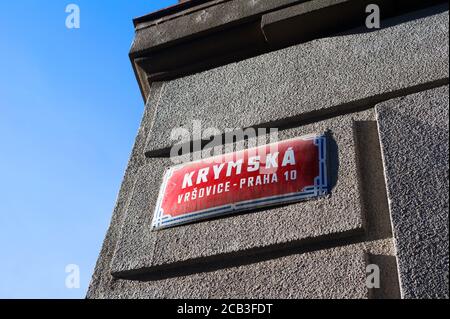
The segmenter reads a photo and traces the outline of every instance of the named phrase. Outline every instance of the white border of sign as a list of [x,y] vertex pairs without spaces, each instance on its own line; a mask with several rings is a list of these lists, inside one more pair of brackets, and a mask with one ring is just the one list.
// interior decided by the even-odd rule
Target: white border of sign
[[219,216],[245,211],[254,208],[260,208],[280,204],[284,204],[302,201],[306,199],[319,197],[328,194],[327,163],[327,140],[324,134],[313,134],[305,136],[298,137],[281,141],[276,143],[270,144],[267,146],[293,140],[314,140],[314,144],[319,148],[319,176],[316,177],[313,185],[304,188],[302,191],[298,192],[250,200],[207,209],[175,217],[169,215],[165,215],[161,207],[167,183],[174,172],[184,166],[195,162],[187,163],[169,168],[165,173],[155,209],[152,225],[153,230],[163,229]]

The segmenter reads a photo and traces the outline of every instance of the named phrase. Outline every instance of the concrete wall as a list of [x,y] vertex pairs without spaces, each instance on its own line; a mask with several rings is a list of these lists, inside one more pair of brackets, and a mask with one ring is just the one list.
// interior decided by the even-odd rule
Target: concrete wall
[[403,296],[410,298],[424,298],[449,297],[449,219],[449,169],[449,139],[449,92],[447,86],[387,101],[376,106],[381,142],[384,158],[384,164],[390,202],[390,208],[394,230]]
[[[148,101],[108,231],[88,293],[89,298],[391,298],[448,297],[448,11],[441,9],[426,14],[404,16],[385,22],[389,27],[370,33],[353,31],[292,46],[202,72],[171,80],[151,83]],[[172,164],[168,156],[171,145],[170,132],[175,127],[191,128],[193,120],[200,120],[203,128],[278,127],[280,140],[316,132],[327,132],[329,137],[331,192],[326,198],[244,213],[151,233],[150,225],[164,170]],[[381,289],[366,288],[366,268],[367,264],[377,264],[381,270]]]

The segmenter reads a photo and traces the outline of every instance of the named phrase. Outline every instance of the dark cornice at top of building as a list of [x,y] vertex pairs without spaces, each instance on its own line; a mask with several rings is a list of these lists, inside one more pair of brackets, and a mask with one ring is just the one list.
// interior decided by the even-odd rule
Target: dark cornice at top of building
[[[365,8],[369,4],[379,5],[383,19],[404,14],[408,12],[447,2],[442,0],[261,0],[190,0],[135,19],[135,37],[130,52],[130,58],[145,101],[149,95],[151,82],[168,80],[213,68],[292,45],[324,37],[336,35],[357,28],[364,28],[366,16]],[[364,29],[361,33],[371,30]]]
[[230,0],[187,0],[189,1],[180,2],[176,4],[162,9],[133,19],[134,27],[139,29],[140,25],[149,25],[156,24],[160,22],[175,18],[180,15],[184,15],[190,11],[194,11],[198,10],[198,6],[207,4],[212,1],[214,6],[218,2],[224,2]]

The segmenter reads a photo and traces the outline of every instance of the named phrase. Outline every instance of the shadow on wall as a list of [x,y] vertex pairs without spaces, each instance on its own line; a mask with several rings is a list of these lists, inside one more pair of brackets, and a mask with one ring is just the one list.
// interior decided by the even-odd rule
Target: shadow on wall
[[333,136],[333,132],[329,130],[325,133],[327,140],[327,157],[328,179],[328,184],[329,182],[328,189],[329,193],[331,194],[336,185],[338,180],[340,162],[339,164],[339,151],[338,146]]
[[[439,104],[434,104],[433,95],[422,98],[429,103],[426,108],[411,107],[410,99],[404,102],[400,99],[396,101],[398,108],[391,105],[384,106],[379,109],[380,125],[384,151],[392,217],[397,249],[397,253],[403,292],[406,298],[448,298],[449,248],[449,215],[448,211],[449,195],[449,152],[448,103],[446,108]],[[442,103],[439,99],[436,103]]]
[[367,254],[367,264],[374,264],[379,266],[380,272],[380,284],[379,288],[369,289],[369,299],[401,299],[399,280],[397,268],[397,260],[395,256]]

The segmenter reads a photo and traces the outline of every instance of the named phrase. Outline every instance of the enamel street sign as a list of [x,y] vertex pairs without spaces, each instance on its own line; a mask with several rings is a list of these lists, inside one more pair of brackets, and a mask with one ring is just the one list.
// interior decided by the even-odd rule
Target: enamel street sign
[[152,229],[162,229],[222,215],[273,205],[296,202],[325,195],[327,192],[326,139],[325,135],[309,135],[232,153],[217,156],[176,166],[168,169],[164,176],[153,219]]

